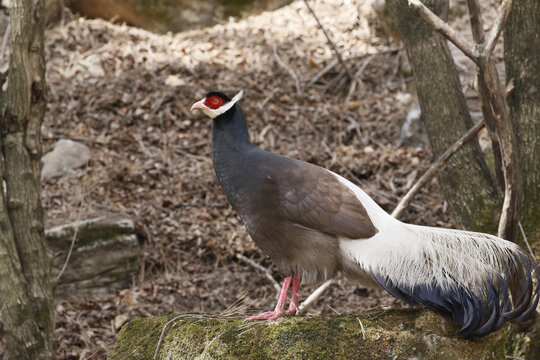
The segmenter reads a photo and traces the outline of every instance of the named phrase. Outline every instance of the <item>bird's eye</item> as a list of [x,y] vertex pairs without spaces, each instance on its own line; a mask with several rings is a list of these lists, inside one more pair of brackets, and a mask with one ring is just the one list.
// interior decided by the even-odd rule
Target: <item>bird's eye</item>
[[226,102],[224,99],[218,96],[211,96],[205,99],[204,105],[205,105],[211,109],[213,109],[215,110],[219,108],[225,104]]

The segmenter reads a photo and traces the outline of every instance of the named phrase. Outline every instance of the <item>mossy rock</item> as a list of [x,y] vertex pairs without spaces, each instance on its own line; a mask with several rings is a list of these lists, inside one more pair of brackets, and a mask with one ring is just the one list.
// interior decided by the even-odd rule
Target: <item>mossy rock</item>
[[113,215],[99,217],[60,226],[45,231],[50,256],[52,261],[52,272],[55,279],[60,272],[71,249],[69,261],[55,289],[55,296],[59,298],[69,298],[92,297],[96,295],[108,294],[115,290],[129,286],[134,276],[138,273],[139,267],[140,246],[137,231],[132,220]]
[[197,1],[183,0],[71,0],[68,4],[73,11],[88,17],[96,17],[107,19],[116,18],[131,25],[158,32],[165,32],[169,31],[176,32],[208,26],[225,21],[230,17],[239,17],[245,14],[251,14],[269,10],[274,10],[291,2],[293,0],[201,0]]
[[[325,317],[288,317],[276,322],[243,322],[243,318],[219,318],[197,314],[185,314],[167,327],[156,359],[368,359],[372,360],[379,359],[504,359],[508,356],[530,354],[531,345],[537,342],[538,338],[531,339],[527,334],[521,334],[519,340],[509,327],[481,339],[467,340],[457,338],[457,329],[450,320],[423,309],[404,309],[372,312],[366,314]],[[122,329],[114,351],[110,356],[109,360],[138,359],[152,359],[165,324],[177,315],[137,319],[128,322]]]

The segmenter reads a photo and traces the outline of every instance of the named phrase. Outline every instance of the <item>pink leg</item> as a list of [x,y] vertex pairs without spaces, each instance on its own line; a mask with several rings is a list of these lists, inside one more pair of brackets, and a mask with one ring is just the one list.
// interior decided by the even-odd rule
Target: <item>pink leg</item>
[[293,280],[293,276],[289,276],[284,279],[282,288],[280,293],[279,298],[274,311],[266,312],[259,315],[253,316],[248,318],[247,321],[254,320],[273,320],[279,317],[284,315],[284,307],[287,296],[288,291],[292,280]]
[[298,277],[294,276],[292,278],[292,284],[291,297],[288,310],[284,313],[287,315],[294,315],[299,311],[297,302],[298,298],[298,294],[297,294],[299,287],[300,283],[300,279]]

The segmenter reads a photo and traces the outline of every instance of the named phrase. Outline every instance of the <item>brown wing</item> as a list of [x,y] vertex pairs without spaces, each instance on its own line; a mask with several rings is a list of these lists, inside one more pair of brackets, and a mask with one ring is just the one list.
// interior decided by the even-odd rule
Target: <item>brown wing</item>
[[279,194],[278,207],[278,214],[282,219],[299,226],[335,235],[343,236],[351,239],[370,238],[378,232],[363,206],[350,189],[343,185],[337,178],[327,171],[317,166],[302,162],[297,162],[292,166],[280,169],[279,173],[270,174],[269,181],[275,182]]

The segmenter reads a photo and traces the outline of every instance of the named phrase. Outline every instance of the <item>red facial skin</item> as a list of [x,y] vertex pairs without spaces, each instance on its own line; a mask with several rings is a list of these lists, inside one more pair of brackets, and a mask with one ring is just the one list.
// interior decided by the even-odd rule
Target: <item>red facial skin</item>
[[215,110],[219,108],[223,105],[225,104],[225,100],[221,98],[218,96],[211,96],[207,98],[206,98],[204,102],[204,105],[211,109]]

